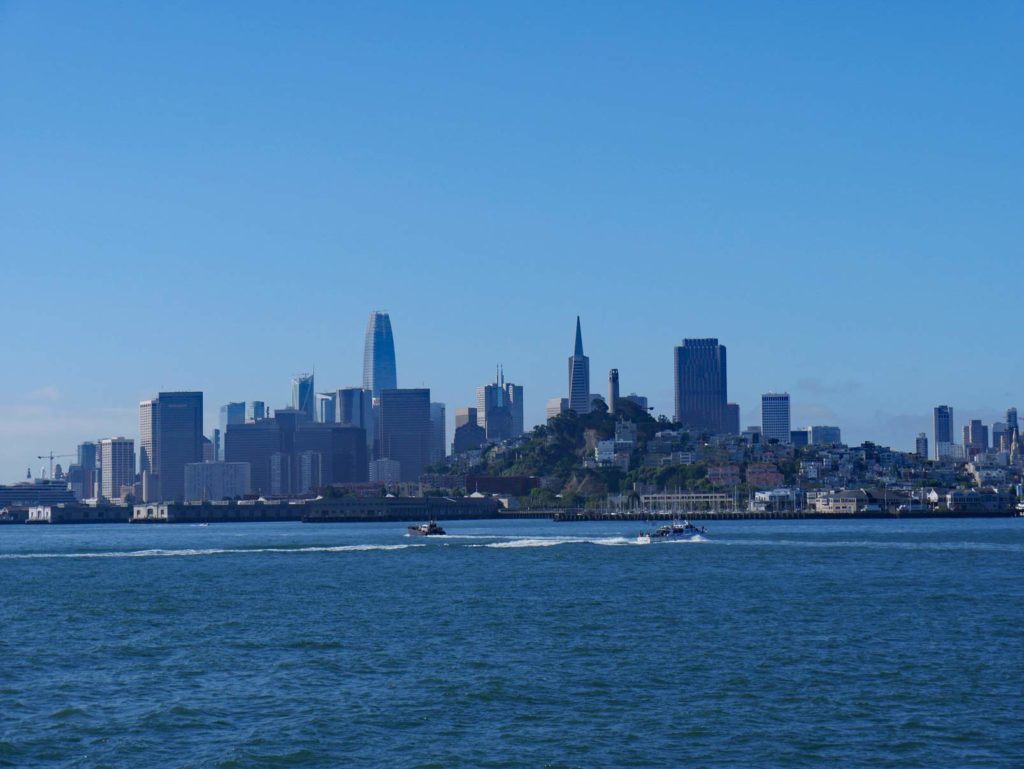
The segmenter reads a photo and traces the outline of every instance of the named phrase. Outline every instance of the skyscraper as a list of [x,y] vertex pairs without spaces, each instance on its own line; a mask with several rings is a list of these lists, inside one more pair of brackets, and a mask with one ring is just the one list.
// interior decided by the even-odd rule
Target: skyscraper
[[381,389],[378,425],[378,440],[377,453],[381,459],[391,459],[400,463],[400,476],[402,481],[417,481],[429,462],[431,441],[430,398],[430,389],[420,388],[416,389]]
[[725,415],[722,429],[725,434],[738,436],[740,433],[740,406],[735,403],[727,403],[725,409]]
[[614,368],[609,371],[608,398],[608,409],[610,414],[615,414],[619,397],[619,370]]
[[219,424],[221,440],[220,444],[217,448],[217,460],[222,462],[224,458],[223,439],[229,424],[239,424],[245,421],[246,404],[243,402],[230,402],[220,407],[219,412]]
[[926,434],[922,432],[917,435],[915,446],[915,451],[916,455],[919,459],[926,460],[928,459],[928,439]]
[[581,329],[580,316],[577,317],[574,352],[568,359],[568,383],[569,389],[568,408],[578,414],[589,413],[591,409],[589,363],[589,358],[584,354]]
[[478,424],[485,429],[487,439],[494,441],[506,440],[523,434],[523,387],[504,382],[503,370],[499,365],[494,383],[479,387],[477,391],[477,404]]
[[[254,421],[260,420],[266,418],[267,414],[265,403],[262,401],[252,401],[249,405],[249,411],[248,418]],[[226,436],[226,429],[223,435]]]
[[[675,420],[690,430],[715,434],[725,432],[727,397],[727,364],[726,347],[719,344],[717,338],[684,339],[682,345],[674,348],[675,401]],[[786,441],[790,440],[786,428]]]
[[372,402],[373,398],[371,391],[358,387],[340,388],[336,394],[336,413],[338,423],[345,425],[362,428],[366,432],[368,456],[374,457],[375,429],[373,419],[374,414]]
[[371,391],[374,398],[378,398],[384,389],[397,389],[396,359],[393,335],[389,315],[385,312],[375,311],[370,313],[365,339],[364,350],[363,388]]
[[429,464],[435,464],[443,460],[447,454],[446,437],[446,415],[445,404],[432,402],[430,406],[431,435]]
[[943,448],[953,443],[953,408],[947,405],[941,405],[934,408],[933,416],[933,432],[935,459],[939,460],[942,456],[941,452]]
[[100,495],[109,500],[121,499],[121,488],[134,486],[135,476],[135,460],[134,441],[123,436],[101,440],[98,447],[101,482]]
[[983,424],[981,420],[971,420],[971,421],[963,427],[963,442],[965,449],[969,456],[986,452],[989,447],[989,434],[988,427]]
[[[144,476],[144,483],[151,491],[145,501],[180,500],[184,495],[184,468],[185,464],[203,461],[202,441],[203,397],[202,392],[160,392],[157,398],[140,403],[140,445],[139,470]],[[145,475],[150,477],[147,485]]]
[[315,411],[316,421],[322,423],[335,423],[337,420],[337,391],[330,392],[318,393],[315,396]]
[[316,420],[316,408],[314,374],[300,374],[292,379],[291,407],[306,414],[311,421]]
[[1011,434],[1019,430],[1018,421],[1018,412],[1017,408],[1011,407],[1006,411],[1006,417],[1007,431]]
[[790,397],[788,393],[764,393],[762,397],[762,440],[766,442],[775,439],[781,444],[789,444],[791,440]]
[[82,498],[91,498],[97,495],[96,481],[97,461],[97,444],[92,442],[84,442],[77,447],[77,460],[82,476]]

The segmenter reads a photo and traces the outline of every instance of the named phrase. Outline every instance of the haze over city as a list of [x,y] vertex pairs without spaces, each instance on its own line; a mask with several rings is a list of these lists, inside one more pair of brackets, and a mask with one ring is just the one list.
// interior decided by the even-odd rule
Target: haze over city
[[208,434],[222,402],[261,399],[272,408],[289,402],[291,376],[313,369],[322,388],[359,384],[367,312],[388,309],[394,327],[399,387],[427,386],[452,417],[503,364],[507,377],[525,388],[526,424],[542,423],[547,399],[566,395],[565,363],[580,314],[595,382],[617,367],[623,392],[644,393],[657,413],[673,414],[672,348],[684,337],[716,337],[729,348],[729,399],[741,405],[741,424],[759,424],[761,392],[789,391],[795,424],[836,424],[850,444],[869,439],[911,451],[917,432],[930,432],[933,405],[951,403],[958,419],[993,421],[1022,399],[1020,354],[1022,122],[1018,4],[988,4],[983,19],[966,5],[936,15],[930,6],[719,5],[696,14],[670,4],[631,9],[563,4],[557,9],[402,5],[354,9],[325,4],[300,17],[270,3],[228,8],[14,3],[0,7],[0,201],[6,217],[0,236],[6,307],[0,335],[8,366],[0,385],[0,480],[17,480],[47,452],[71,453],[80,441],[138,432],[139,402],[167,390],[203,390]]

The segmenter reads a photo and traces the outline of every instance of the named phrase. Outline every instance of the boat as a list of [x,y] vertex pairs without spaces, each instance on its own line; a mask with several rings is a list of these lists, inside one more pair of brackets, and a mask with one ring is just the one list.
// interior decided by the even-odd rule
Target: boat
[[431,521],[427,523],[415,526],[409,526],[407,530],[409,535],[420,536],[438,536],[445,535],[445,530],[435,521]]
[[707,528],[695,526],[688,521],[678,522],[674,521],[670,524],[662,526],[651,532],[641,532],[637,539],[637,544],[649,544],[653,542],[677,541],[681,540],[686,541],[693,540],[705,534]]

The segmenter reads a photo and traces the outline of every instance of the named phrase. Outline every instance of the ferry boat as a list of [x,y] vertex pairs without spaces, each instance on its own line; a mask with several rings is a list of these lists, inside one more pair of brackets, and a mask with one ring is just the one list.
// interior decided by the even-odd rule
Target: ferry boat
[[409,526],[407,530],[409,535],[418,536],[436,536],[445,535],[445,530],[435,521],[431,521],[427,523],[415,526]]
[[655,542],[675,541],[682,540],[686,541],[695,539],[706,533],[706,527],[696,527],[688,521],[675,522],[662,526],[651,532],[641,532],[636,540],[640,544],[648,544]]

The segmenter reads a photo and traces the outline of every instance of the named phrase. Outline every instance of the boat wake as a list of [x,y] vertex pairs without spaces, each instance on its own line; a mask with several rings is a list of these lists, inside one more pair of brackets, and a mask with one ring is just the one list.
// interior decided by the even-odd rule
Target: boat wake
[[392,545],[360,544],[358,545],[282,547],[244,548],[163,549],[152,549],[132,551],[106,551],[63,553],[12,553],[0,554],[0,560],[61,559],[109,558],[189,557],[221,555],[242,555],[271,553],[280,554],[331,553],[376,551],[389,551],[426,546],[422,544],[398,544]]

